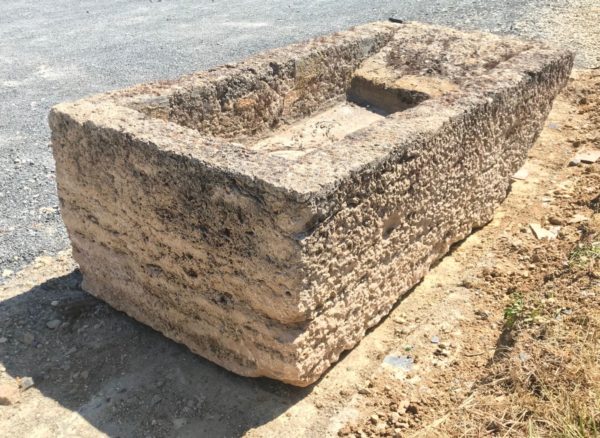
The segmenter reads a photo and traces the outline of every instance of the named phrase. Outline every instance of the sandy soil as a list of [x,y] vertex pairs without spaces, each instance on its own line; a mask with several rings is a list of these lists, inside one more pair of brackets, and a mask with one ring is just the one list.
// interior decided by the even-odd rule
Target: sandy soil
[[[551,319],[554,326],[588,315],[590,309],[600,309],[600,286],[589,256],[582,261],[586,268],[568,270],[575,250],[599,226],[600,164],[568,163],[584,150],[597,150],[600,140],[600,70],[577,71],[567,90],[557,99],[545,129],[530,155],[512,190],[492,222],[456,246],[362,343],[343,357],[318,383],[302,390],[265,379],[247,379],[232,374],[190,353],[186,349],[91,297],[79,288],[80,276],[67,251],[56,257],[41,257],[0,287],[0,410],[0,436],[78,436],[94,437],[233,436],[443,436],[522,435],[528,432],[507,414],[499,415],[493,405],[486,411],[478,401],[491,397],[496,404],[510,399],[506,394],[489,392],[489,380],[503,363],[521,364],[548,359],[535,354],[536,343],[525,344],[515,339],[514,326],[536,331],[540,325],[528,325],[527,297],[543,289],[546,298],[540,298],[540,313],[559,316]],[[531,224],[540,224],[554,239],[541,241],[533,233]],[[541,436],[553,432],[534,422]],[[586,341],[591,348],[599,339],[592,337]],[[559,296],[563,289],[573,292],[568,296]]]

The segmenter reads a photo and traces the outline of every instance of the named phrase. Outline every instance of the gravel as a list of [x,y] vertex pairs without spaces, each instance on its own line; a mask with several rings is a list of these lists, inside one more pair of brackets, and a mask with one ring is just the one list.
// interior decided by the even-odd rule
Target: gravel
[[59,213],[47,118],[51,106],[57,103],[150,80],[174,78],[182,74],[241,59],[252,53],[342,29],[356,24],[393,17],[549,39],[579,52],[578,67],[595,67],[600,65],[598,44],[600,27],[596,25],[600,10],[594,0],[508,0],[501,2],[478,0],[405,0],[281,1],[237,0],[225,2],[190,0],[173,1],[89,0],[74,2],[70,0],[3,0],[0,15],[0,167],[0,274],[0,283],[41,254],[53,254],[69,245]]

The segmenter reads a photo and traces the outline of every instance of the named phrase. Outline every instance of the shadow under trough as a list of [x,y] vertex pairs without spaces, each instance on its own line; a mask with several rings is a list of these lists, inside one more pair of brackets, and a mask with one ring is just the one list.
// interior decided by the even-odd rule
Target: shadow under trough
[[81,274],[76,270],[67,275],[49,280],[24,293],[0,302],[0,333],[8,340],[0,345],[0,359],[9,375],[15,378],[29,376],[33,378],[37,389],[71,411],[76,412],[101,432],[113,437],[207,436],[214,437],[235,437],[272,420],[310,393],[311,388],[298,388],[267,379],[254,379],[237,376],[190,352],[186,347],[172,341],[148,327],[113,309],[80,289]]

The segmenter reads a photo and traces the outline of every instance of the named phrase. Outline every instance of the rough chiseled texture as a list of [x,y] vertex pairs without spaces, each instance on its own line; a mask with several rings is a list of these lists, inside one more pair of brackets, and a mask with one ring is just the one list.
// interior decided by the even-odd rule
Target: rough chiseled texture
[[49,114],[62,212],[83,277],[86,290],[211,360],[243,376],[266,376],[303,386],[314,382],[345,350],[353,347],[452,245],[489,220],[509,188],[509,177],[521,166],[572,66],[572,54],[536,43],[415,23],[373,23],[344,32],[261,54],[240,63],[187,76],[172,82],[146,84],[57,106]]

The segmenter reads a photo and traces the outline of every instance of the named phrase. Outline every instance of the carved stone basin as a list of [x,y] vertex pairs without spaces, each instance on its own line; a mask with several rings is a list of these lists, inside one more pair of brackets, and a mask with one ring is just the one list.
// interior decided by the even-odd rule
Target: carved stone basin
[[415,23],[372,23],[343,32],[260,54],[242,62],[164,82],[145,84],[56,106],[49,115],[62,214],[84,279],[84,289],[227,369],[246,376],[265,376],[302,386],[315,382],[347,350],[358,342],[453,244],[488,222],[509,188],[511,175],[522,165],[561,87],[565,85],[572,66],[572,54],[539,43]]

